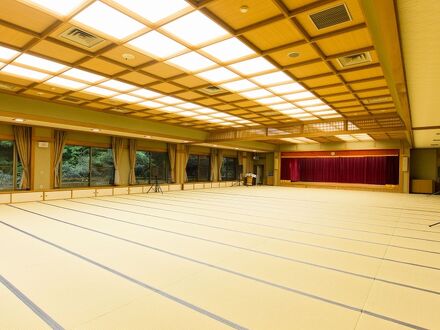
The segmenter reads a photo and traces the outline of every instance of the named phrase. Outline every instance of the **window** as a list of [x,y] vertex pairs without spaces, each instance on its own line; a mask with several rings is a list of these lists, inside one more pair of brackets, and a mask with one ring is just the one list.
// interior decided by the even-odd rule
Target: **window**
[[221,171],[221,179],[224,181],[232,180],[236,180],[237,178],[237,171],[238,163],[237,158],[225,157],[222,164]]
[[114,169],[112,151],[110,148],[104,148],[68,145],[63,149],[63,153],[61,171],[61,186],[66,187],[104,186],[113,184],[114,176]]
[[15,143],[12,141],[0,141],[0,190],[15,190],[19,189],[22,172],[22,166],[17,153],[15,149]]
[[203,155],[190,155],[188,161],[186,169],[187,177],[188,181],[210,181],[210,157]]
[[170,171],[168,154],[165,152],[159,152],[137,151],[136,154],[136,165],[135,169],[136,181],[139,184],[148,183],[148,184],[156,182],[155,181],[156,176],[159,182],[168,182],[170,177],[169,171]]

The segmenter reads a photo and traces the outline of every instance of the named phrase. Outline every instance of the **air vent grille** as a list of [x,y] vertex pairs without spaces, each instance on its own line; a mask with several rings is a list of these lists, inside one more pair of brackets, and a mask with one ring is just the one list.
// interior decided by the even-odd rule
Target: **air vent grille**
[[105,40],[88,32],[83,30],[76,27],[72,27],[60,34],[60,36],[63,38],[86,47],[91,48],[96,45]]
[[210,86],[203,88],[199,89],[199,91],[205,94],[210,95],[214,95],[218,94],[223,93],[226,91],[221,88],[216,86]]
[[310,15],[311,20],[315,25],[318,30],[334,26],[335,25],[350,21],[351,21],[351,17],[345,4],[341,4],[334,7],[330,8],[324,10]]
[[83,100],[69,96],[63,96],[65,97],[60,97],[58,100],[70,103],[78,104],[84,102]]
[[363,53],[358,53],[345,56],[341,57],[338,58],[338,62],[340,63],[341,67],[348,67],[362,64],[369,63],[372,61],[371,56],[369,52],[361,52]]
[[389,96],[383,96],[379,97],[370,98],[363,100],[363,103],[368,104],[386,103],[392,102],[392,98]]

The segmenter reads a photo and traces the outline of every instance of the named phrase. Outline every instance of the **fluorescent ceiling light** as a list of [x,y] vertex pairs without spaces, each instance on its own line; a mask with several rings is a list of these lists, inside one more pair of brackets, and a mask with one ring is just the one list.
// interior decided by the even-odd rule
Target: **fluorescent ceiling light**
[[317,120],[319,118],[312,116],[310,117],[297,118],[300,120],[303,121]]
[[190,117],[198,115],[197,113],[190,111],[185,111],[177,113],[182,116]]
[[291,117],[298,118],[311,117],[311,114],[307,113],[297,113],[299,114],[295,114],[291,115]]
[[213,40],[229,35],[227,31],[200,12],[198,10],[193,12],[175,20],[162,27],[165,30],[180,39],[194,46],[197,46],[207,42]]
[[130,94],[131,94],[148,99],[153,99],[164,95],[150,90],[144,89],[139,89],[137,90],[131,91]]
[[23,54],[16,58],[14,62],[14,63],[18,63],[35,68],[40,70],[47,71],[53,73],[57,73],[62,70],[68,68],[67,66],[48,60],[35,56],[27,54]]
[[96,86],[91,86],[93,87],[89,87],[81,91],[90,93],[101,96],[109,97],[117,95],[118,93],[115,92],[107,89],[98,87]]
[[78,22],[119,40],[123,39],[139,31],[145,27],[144,25],[117,10],[99,1],[96,1],[75,16],[74,15],[73,21]]
[[247,80],[243,79],[244,80],[240,80],[222,84],[221,87],[229,90],[235,92],[239,92],[256,88],[258,87],[257,85]]
[[316,96],[310,92],[307,91],[298,93],[293,94],[285,95],[282,97],[288,100],[293,101],[305,99],[310,98],[315,98]]
[[190,7],[186,1],[182,0],[162,0],[158,1],[132,0],[112,0],[115,2],[126,8],[136,14],[144,18],[153,23],[155,23],[186,8]]
[[350,135],[336,135],[334,136],[344,141],[351,142],[356,142],[357,140],[357,139]]
[[258,73],[275,69],[275,65],[274,67],[269,61],[262,57],[258,57],[256,58],[236,63],[233,64],[228,67],[230,67],[239,72],[242,74],[247,75],[257,74]]
[[259,84],[264,86],[268,86],[293,81],[291,80],[293,79],[283,72],[274,72],[272,73],[266,74],[251,78],[251,80]]
[[210,117],[206,115],[200,115],[193,117],[198,120],[202,120],[205,121],[209,119],[210,119]]
[[74,90],[82,89],[88,87],[89,85],[79,82],[72,80],[59,77],[54,77],[44,82],[48,84],[57,86]]
[[308,138],[303,137],[299,137],[297,138],[296,139],[296,140],[301,141],[305,143],[320,143],[316,141]]
[[313,105],[323,104],[323,102],[319,99],[314,99],[312,100],[298,101],[294,103],[297,104],[297,105],[302,107],[315,106]]
[[256,54],[254,51],[238,39],[234,37],[235,38],[228,39],[200,49],[218,60],[222,62],[228,62],[242,58],[248,56]]
[[40,81],[46,79],[51,76],[47,74],[40,72],[20,67],[10,64],[1,69],[1,72],[16,76],[18,76],[29,80],[33,80]]
[[279,112],[284,114],[287,115],[291,115],[295,114],[304,113],[304,111],[300,109],[289,109],[285,110],[278,110]]
[[271,105],[268,107],[274,110],[284,110],[291,109],[295,109],[297,108],[293,105],[289,103],[281,103],[283,104]]
[[224,118],[230,116],[229,114],[225,113],[218,112],[220,113],[216,113],[212,115],[211,116],[211,117],[220,118]]
[[10,60],[19,54],[19,52],[5,47],[0,46],[0,59],[3,60],[8,61]]
[[86,2],[86,0],[55,0],[57,1],[51,0],[24,0],[28,3],[34,4],[41,8],[56,14],[60,16],[66,16],[70,14],[80,7],[80,6]]
[[163,108],[162,108],[159,110],[164,111],[174,113],[182,111],[182,110],[176,107],[172,106],[168,106]]
[[259,99],[255,101],[261,104],[267,105],[279,103],[283,102],[285,101],[281,98],[276,96],[274,97]]
[[309,107],[306,108],[307,111],[314,111],[329,110],[333,110],[328,105],[324,104],[324,105],[313,106]]
[[285,84],[277,86],[271,87],[268,89],[277,94],[282,94],[300,92],[306,90],[298,83],[288,83],[290,84]]
[[216,118],[212,119],[209,119],[208,122],[213,123],[221,123],[224,121],[220,119],[214,119]]
[[268,91],[264,89],[259,89],[255,90],[238,93],[241,95],[247,98],[252,99],[265,98],[263,97],[273,96],[273,94]]
[[149,55],[162,59],[178,54],[187,49],[186,47],[156,31],[151,31],[147,33],[128,42],[128,45],[132,46],[138,50]]
[[164,107],[164,104],[158,103],[159,102],[150,101],[146,101],[139,104],[145,106],[149,108],[154,108],[152,109],[157,108]]
[[234,125],[234,123],[228,122],[222,122],[218,124],[221,124],[219,125],[229,126]]
[[372,137],[367,134],[353,134],[352,136],[357,139],[363,141],[372,141],[373,139]]
[[156,101],[170,105],[179,104],[177,103],[181,103],[185,102],[181,100],[170,96],[165,96],[160,98],[159,98],[154,101]]
[[240,124],[244,124],[251,123],[251,121],[243,119],[240,120],[236,121],[236,122]]
[[125,102],[130,103],[138,103],[143,101],[143,99],[133,96],[125,94],[121,94],[114,97],[112,98],[114,99]]
[[217,113],[217,111],[207,108],[202,108],[200,109],[196,109],[195,112],[202,114],[212,114]]
[[198,109],[202,107],[201,106],[190,102],[185,102],[187,103],[179,104],[178,107],[180,108],[188,110]]
[[5,63],[1,62],[0,63],[0,68],[1,68],[6,65]]
[[332,110],[325,110],[327,111],[323,111],[313,112],[314,115],[319,115],[317,116],[325,115],[336,114],[336,111]]
[[90,83],[96,83],[102,80],[107,79],[105,77],[92,73],[82,70],[74,68],[71,69],[62,73],[63,76],[65,76],[83,81]]
[[239,78],[239,76],[226,68],[221,67],[219,68],[213,69],[208,71],[202,72],[196,75],[197,76],[213,83],[217,83]]
[[339,114],[334,114],[336,115],[331,115],[321,116],[321,118],[325,119],[338,118],[343,117]]
[[171,59],[166,62],[170,63],[183,69],[191,72],[195,71],[199,71],[216,65],[214,62],[203,56],[195,52],[190,52]]
[[137,88],[136,86],[118,81],[116,80],[108,80],[98,85],[102,86],[116,90],[122,92],[126,92],[133,89]]

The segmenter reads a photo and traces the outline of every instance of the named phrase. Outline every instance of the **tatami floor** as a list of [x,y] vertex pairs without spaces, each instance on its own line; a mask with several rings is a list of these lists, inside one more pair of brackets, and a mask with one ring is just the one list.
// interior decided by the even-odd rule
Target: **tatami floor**
[[83,329],[218,329],[222,328],[259,329],[440,329],[440,226],[428,227],[440,219],[440,197],[434,196],[334,190],[275,187],[234,187],[158,194],[120,196],[17,204],[0,206],[0,329],[31,329],[50,328]]

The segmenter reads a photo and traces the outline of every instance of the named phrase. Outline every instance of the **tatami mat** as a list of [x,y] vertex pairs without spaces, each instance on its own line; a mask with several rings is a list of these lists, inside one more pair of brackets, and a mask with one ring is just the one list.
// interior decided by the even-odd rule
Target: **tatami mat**
[[0,274],[4,280],[0,284],[0,328],[137,329],[206,329],[229,328],[269,329],[434,329],[439,327],[440,289],[440,227],[428,227],[440,219],[440,198],[436,196],[409,195],[385,193],[275,187],[234,187],[229,188],[172,192],[160,194],[117,196],[16,204],[0,206]]

